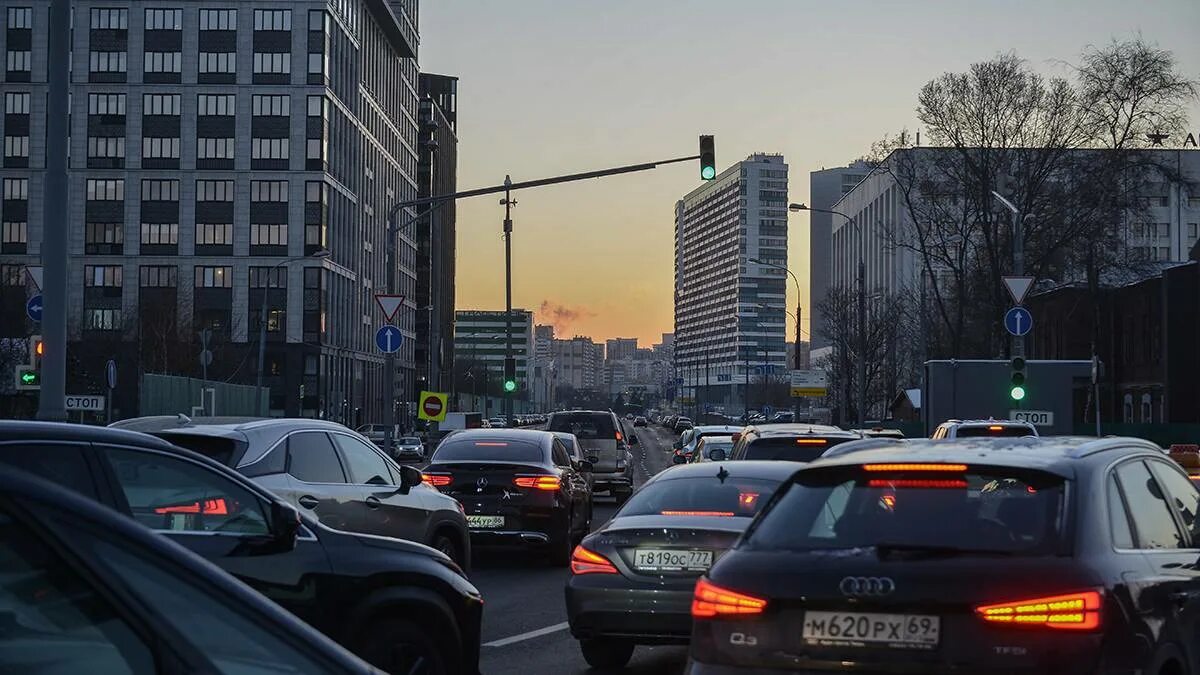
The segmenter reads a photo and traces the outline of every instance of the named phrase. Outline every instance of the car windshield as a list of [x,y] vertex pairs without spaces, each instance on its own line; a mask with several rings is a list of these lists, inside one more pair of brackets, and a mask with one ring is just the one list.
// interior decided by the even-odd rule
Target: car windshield
[[962,425],[957,428],[955,436],[960,438],[973,437],[1020,437],[1029,436],[1035,434],[1028,427],[1021,425]]
[[594,440],[598,439],[611,440],[616,438],[616,430],[613,424],[612,416],[608,414],[592,414],[568,414],[554,415],[550,423],[549,430],[572,433],[580,440]]
[[1026,555],[1050,554],[1061,551],[1065,518],[1064,479],[1052,474],[1028,470],[973,468],[961,471],[937,471],[865,472],[854,466],[805,471],[781,490],[785,490],[747,536],[746,546],[759,549],[809,550],[878,547],[883,549],[980,550]]
[[454,437],[443,442],[433,455],[432,462],[465,461],[506,461],[526,463],[541,463],[544,458],[544,451],[540,446],[523,441],[506,439],[483,439],[479,438],[465,439]]
[[415,437],[402,437],[398,442],[405,445],[417,445],[421,444],[420,438]]
[[664,515],[679,516],[751,517],[755,515],[782,481],[759,478],[751,478],[730,476],[726,470],[714,468],[711,475],[697,475],[654,481],[635,493],[616,516]]
[[828,449],[841,443],[854,439],[850,438],[807,436],[800,437],[792,436],[763,437],[750,441],[746,449],[743,459],[754,460],[784,460],[808,462],[817,459]]

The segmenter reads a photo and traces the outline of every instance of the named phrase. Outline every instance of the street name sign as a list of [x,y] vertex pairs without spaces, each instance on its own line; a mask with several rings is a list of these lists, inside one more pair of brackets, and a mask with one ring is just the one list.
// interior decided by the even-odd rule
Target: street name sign
[[65,407],[66,411],[102,412],[105,408],[105,397],[101,395],[67,395],[65,398]]
[[1032,316],[1027,309],[1018,306],[1012,308],[1007,311],[1004,317],[1004,324],[1007,331],[1014,336],[1023,336],[1029,333],[1033,326]]
[[827,395],[828,388],[826,372],[822,370],[791,370],[790,375],[790,397],[823,397]]
[[1002,279],[1015,305],[1021,305],[1032,285],[1035,278],[1027,276],[1004,276]]
[[1027,422],[1035,426],[1046,427],[1054,426],[1054,413],[1050,411],[1020,410],[1011,410],[1009,418],[1015,421]]
[[376,294],[374,297],[384,316],[384,320],[390,323],[396,315],[404,300],[405,296],[401,295],[383,294]]
[[403,340],[403,336],[399,328],[390,324],[380,327],[375,335],[376,345],[381,352],[388,354],[397,352],[401,347]]

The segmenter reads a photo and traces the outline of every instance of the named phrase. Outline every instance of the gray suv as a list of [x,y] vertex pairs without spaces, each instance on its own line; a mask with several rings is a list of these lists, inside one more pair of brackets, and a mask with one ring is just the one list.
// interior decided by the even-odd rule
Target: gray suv
[[547,431],[571,433],[576,437],[585,459],[593,464],[593,485],[597,492],[608,491],[619,503],[623,503],[633,491],[632,457],[628,446],[639,443],[637,437],[631,434],[627,435],[620,419],[612,411],[565,411],[551,414],[547,423]]
[[307,419],[268,419],[228,424],[197,424],[182,416],[183,424],[165,425],[160,417],[122,421],[119,426],[154,434],[178,446],[196,451],[240,472],[328,526],[340,530],[398,538],[426,544],[445,553],[466,570],[470,566],[470,542],[465,517],[458,501],[422,483],[420,473],[414,467],[397,465],[365,437],[341,425],[327,421]]

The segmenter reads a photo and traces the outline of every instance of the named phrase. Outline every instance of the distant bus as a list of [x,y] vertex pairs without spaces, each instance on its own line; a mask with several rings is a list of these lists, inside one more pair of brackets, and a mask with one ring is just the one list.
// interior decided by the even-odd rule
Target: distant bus
[[447,412],[445,420],[439,423],[439,430],[443,431],[473,429],[483,428],[483,415],[479,412]]

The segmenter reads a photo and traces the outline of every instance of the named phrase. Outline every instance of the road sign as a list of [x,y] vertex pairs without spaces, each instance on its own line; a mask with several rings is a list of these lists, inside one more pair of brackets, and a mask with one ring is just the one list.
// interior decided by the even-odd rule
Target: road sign
[[1050,411],[1020,410],[1011,410],[1009,418],[1015,421],[1021,421],[1030,423],[1036,426],[1045,427],[1050,427],[1054,425],[1054,413]]
[[390,324],[382,326],[378,329],[375,335],[375,341],[379,350],[384,353],[393,353],[399,350],[403,340],[403,336],[399,328]]
[[827,379],[825,371],[821,370],[790,370],[791,379],[790,388],[792,397],[823,397],[827,395]]
[[445,393],[422,391],[419,398],[418,418],[423,420],[438,421],[444,421],[447,410],[447,403],[448,395]]
[[774,412],[773,406],[768,405],[761,406],[761,411],[764,416],[770,417]]
[[15,389],[22,391],[35,391],[40,389],[41,380],[39,372],[32,365],[19,365],[14,369],[15,375]]
[[101,395],[67,395],[65,398],[65,411],[77,411],[100,412],[105,409],[105,397]]
[[1026,276],[1004,276],[1002,279],[1013,300],[1015,305],[1021,305],[1028,292],[1033,284],[1034,278]]
[[1004,322],[1006,330],[1011,334],[1015,336],[1023,336],[1031,331],[1033,324],[1032,316],[1026,308],[1019,307],[1014,307],[1007,311],[1004,317]]
[[43,266],[38,265],[36,266],[26,266],[26,271],[32,281],[39,292],[41,291],[43,282]]
[[213,359],[213,352],[207,349],[203,349],[200,353],[199,359],[202,366],[206,368],[212,363]]
[[393,320],[404,300],[405,296],[401,295],[383,294],[376,294],[374,297],[384,316],[384,320],[389,323]]
[[43,303],[41,294],[37,294],[28,299],[25,307],[28,318],[33,321],[38,322],[42,321],[43,311]]
[[115,389],[117,384],[117,365],[115,361],[110,359],[106,364],[106,377],[107,387],[110,389]]

